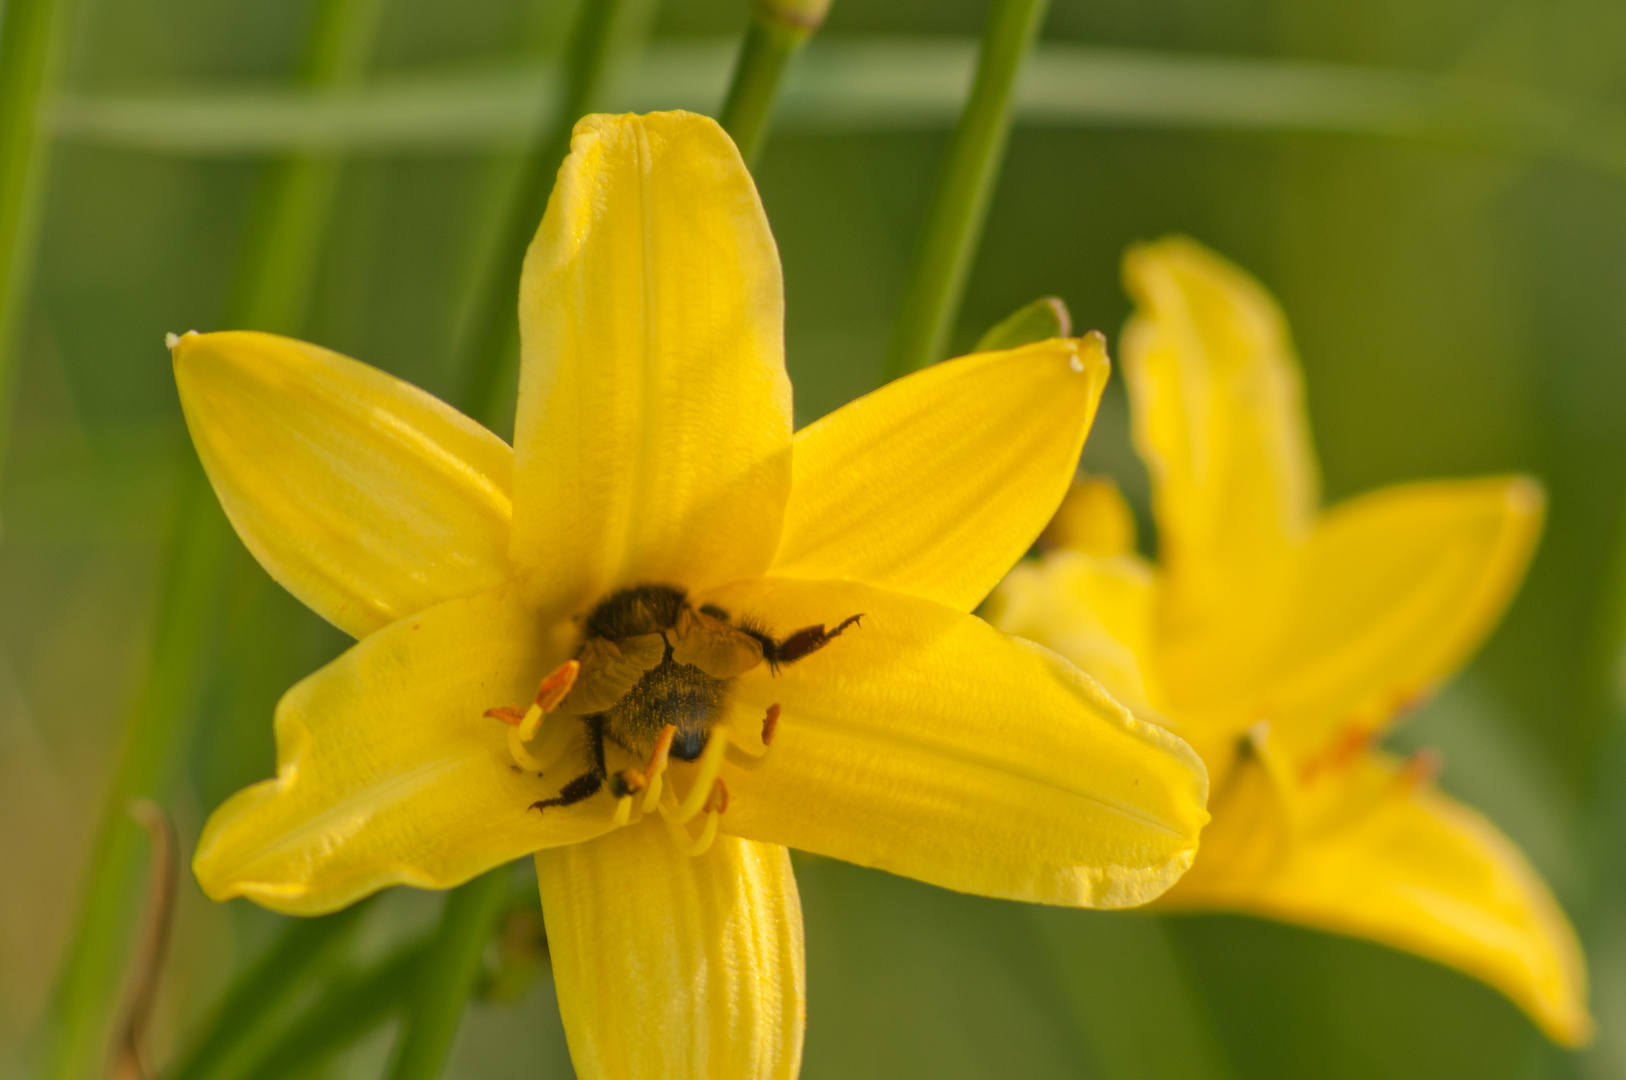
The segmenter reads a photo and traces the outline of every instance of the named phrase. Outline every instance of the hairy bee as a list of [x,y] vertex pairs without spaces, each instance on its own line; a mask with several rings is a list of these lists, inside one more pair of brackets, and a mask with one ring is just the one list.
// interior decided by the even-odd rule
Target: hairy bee
[[587,770],[564,785],[557,796],[532,804],[537,809],[571,805],[595,795],[610,779],[605,760],[606,738],[636,755],[648,754],[667,725],[676,728],[669,755],[688,762],[697,759],[707,744],[713,723],[722,715],[730,680],[766,662],[773,672],[816,651],[863,618],[854,614],[827,632],[822,624],[803,628],[780,640],[749,617],[734,618],[714,605],[690,606],[685,589],[665,584],[644,584],[618,591],[600,602],[585,618],[578,654],[579,673],[558,709],[582,718],[588,741]]

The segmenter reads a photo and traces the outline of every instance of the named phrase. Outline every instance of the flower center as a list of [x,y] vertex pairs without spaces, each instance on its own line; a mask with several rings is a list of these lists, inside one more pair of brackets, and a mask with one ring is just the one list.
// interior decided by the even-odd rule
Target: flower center
[[[863,618],[851,615],[827,632],[822,624],[806,627],[780,639],[748,615],[736,618],[714,605],[691,606],[685,589],[653,583],[620,590],[603,599],[585,616],[578,654],[544,678],[529,708],[495,708],[485,714],[509,723],[508,746],[517,768],[543,775],[545,763],[565,756],[567,742],[578,732],[586,734],[586,769],[559,788],[556,795],[531,804],[539,811],[581,803],[607,787],[615,799],[614,824],[627,824],[634,813],[659,812],[679,848],[695,856],[710,848],[729,795],[720,774],[732,733],[724,718],[732,681],[765,662],[773,672],[816,651]],[[664,779],[671,757],[696,763],[689,790],[682,799]],[[633,755],[641,764],[611,773],[606,760],[606,747]],[[764,750],[772,740],[779,718],[779,704],[767,708],[760,736]],[[690,835],[688,823],[705,813],[699,836]],[[544,726],[545,717],[560,713],[560,721]],[[541,753],[539,738],[555,751]]]

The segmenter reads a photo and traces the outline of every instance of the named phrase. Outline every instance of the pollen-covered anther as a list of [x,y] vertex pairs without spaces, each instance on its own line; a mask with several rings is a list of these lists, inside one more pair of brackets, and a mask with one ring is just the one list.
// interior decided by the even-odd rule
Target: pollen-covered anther
[[1377,734],[1370,726],[1361,724],[1352,724],[1338,734],[1325,750],[1305,763],[1301,770],[1301,778],[1308,783],[1324,772],[1334,772],[1353,763],[1360,755],[1370,747]]
[[572,659],[566,661],[542,680],[534,700],[535,705],[544,712],[550,712],[557,708],[573,687],[579,674],[581,665],[578,660]]
[[526,744],[535,738],[545,714],[555,710],[573,686],[581,666],[577,660],[567,660],[542,680],[532,704],[522,714],[517,708],[504,706],[489,709],[484,713],[485,717],[498,719],[509,726],[507,741],[510,753],[516,763],[523,769],[540,774],[546,764],[526,749]]
[[761,730],[761,740],[765,748],[771,744],[776,731],[781,711],[781,707],[777,702],[768,706]]
[[645,814],[654,811],[658,804],[663,785],[663,779],[669,760],[670,747],[677,732],[676,726],[668,724],[664,727],[658,737],[645,771],[648,778],[641,809]]

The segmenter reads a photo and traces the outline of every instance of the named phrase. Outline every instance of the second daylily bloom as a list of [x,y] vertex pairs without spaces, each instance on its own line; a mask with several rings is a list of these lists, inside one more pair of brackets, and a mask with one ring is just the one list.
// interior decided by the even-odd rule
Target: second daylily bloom
[[1427,755],[1400,762],[1373,744],[1393,718],[1448,677],[1492,628],[1524,573],[1540,528],[1544,497],[1535,482],[1519,476],[1394,486],[1318,512],[1315,467],[1286,324],[1269,295],[1246,275],[1190,241],[1170,240],[1133,250],[1125,272],[1138,309],[1125,334],[1125,359],[1136,441],[1153,479],[1160,562],[1155,569],[1133,553],[1134,523],[1115,488],[1100,480],[1081,483],[1051,529],[1060,549],[1010,574],[989,605],[995,625],[1049,645],[1087,669],[1140,715],[1159,719],[1199,749],[1214,780],[1213,818],[1194,869],[1159,903],[1163,907],[1251,912],[1371,938],[1453,965],[1502,989],[1559,1042],[1581,1043],[1590,1031],[1583,962],[1573,932],[1547,889],[1518,850],[1485,819],[1435,789]]
[[1134,717],[1070,664],[967,614],[1035,538],[1064,495],[1108,369],[1099,338],[1057,340],[946,363],[873,393],[792,436],[778,255],[754,187],[731,142],[710,119],[674,113],[583,120],[525,264],[520,298],[523,356],[514,448],[423,391],[317,346],[256,333],[185,335],[172,350],[186,418],[210,478],[241,537],[276,580],[360,643],[287,693],[277,709],[278,776],[231,797],[208,821],[193,866],[206,892],[301,914],[332,910],[389,884],[446,887],[535,851],[560,1006],[578,1072],[585,1077],[790,1077],[799,1065],[803,1020],[803,932],[786,845],[874,866],[959,890],[1046,903],[1107,907],[1147,902],[1189,867],[1205,817],[1206,772],[1184,742]]

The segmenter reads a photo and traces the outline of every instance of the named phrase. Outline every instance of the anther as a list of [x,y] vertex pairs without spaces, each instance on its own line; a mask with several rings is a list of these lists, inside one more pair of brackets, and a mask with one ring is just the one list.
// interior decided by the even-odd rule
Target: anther
[[488,709],[483,715],[510,725],[507,740],[511,755],[517,763],[525,769],[540,774],[546,762],[527,751],[525,744],[535,738],[545,714],[554,710],[572,688],[579,672],[580,664],[575,660],[568,660],[543,679],[531,706],[522,713],[518,708],[504,706]]
[[769,705],[762,725],[761,740],[765,747],[770,745],[775,735],[782,707],[777,703]]
[[645,773],[650,778],[641,809],[646,813],[653,811],[658,805],[663,785],[663,777],[668,764],[670,749],[677,730],[675,725],[665,725],[657,740]]
[[1415,789],[1432,782],[1438,777],[1443,765],[1442,758],[1438,750],[1431,747],[1424,747],[1411,754],[1403,763],[1397,777],[1401,784],[1409,789]]
[[579,661],[572,659],[566,661],[541,681],[534,703],[544,712],[550,712],[557,708],[573,687],[581,669]]
[[1322,752],[1305,763],[1300,770],[1300,778],[1308,783],[1324,772],[1338,771],[1354,762],[1356,758],[1372,744],[1377,733],[1369,727],[1358,724],[1352,724],[1342,730]]

